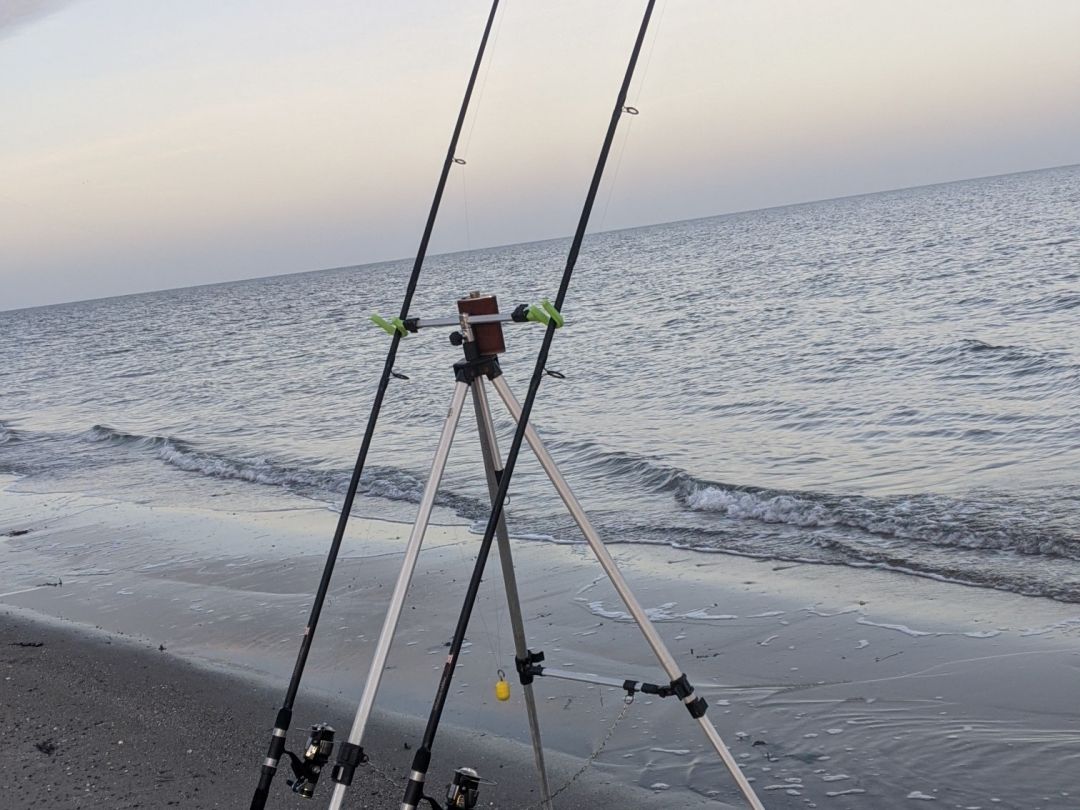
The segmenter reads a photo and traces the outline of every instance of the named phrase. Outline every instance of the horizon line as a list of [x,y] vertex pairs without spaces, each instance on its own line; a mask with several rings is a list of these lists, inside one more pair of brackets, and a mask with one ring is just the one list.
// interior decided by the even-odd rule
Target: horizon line
[[[1005,177],[1070,168],[1080,167],[1080,162],[986,175],[959,178],[916,185],[873,190],[834,197],[817,198],[755,208],[731,211],[667,221],[641,224],[588,232],[588,236],[614,233],[784,209],[890,193]],[[259,280],[363,268],[407,261],[415,258],[415,254],[329,267],[309,269],[173,287],[157,288],[97,297],[61,301],[0,310],[0,314],[137,296],[250,282]],[[520,242],[502,243],[433,254],[424,258],[437,258],[561,240],[571,238],[570,234],[563,236],[546,237]]]

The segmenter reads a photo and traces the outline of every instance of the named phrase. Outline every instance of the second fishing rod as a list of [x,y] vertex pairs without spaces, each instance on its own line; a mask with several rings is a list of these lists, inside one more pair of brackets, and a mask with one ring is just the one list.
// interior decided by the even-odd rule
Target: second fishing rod
[[[421,743],[414,756],[410,775],[400,810],[415,810],[425,798],[424,789],[432,749],[490,552],[500,521],[512,477],[526,434],[532,409],[545,373],[546,364],[558,322],[552,318],[546,329],[505,464],[499,476],[499,484],[452,640]],[[557,312],[562,310],[620,118],[627,111],[626,98],[654,8],[655,0],[648,0],[623,79],[611,114],[603,143],[569,252],[554,305]]]

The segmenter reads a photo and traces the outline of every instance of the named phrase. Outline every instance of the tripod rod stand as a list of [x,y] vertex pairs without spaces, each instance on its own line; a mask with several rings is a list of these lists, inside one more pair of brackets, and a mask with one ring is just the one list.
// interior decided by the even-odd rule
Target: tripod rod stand
[[[552,809],[532,684],[535,676],[543,675],[623,687],[631,696],[635,690],[664,697],[677,696],[697,722],[753,810],[764,808],[706,713],[708,703],[696,693],[642,607],[534,427],[526,422],[522,407],[503,378],[497,355],[505,350],[501,322],[490,315],[499,309],[494,297],[474,293],[458,302],[460,332],[451,333],[451,344],[463,346],[465,359],[454,364],[456,385],[400,571],[376,647],[349,739],[341,746],[333,773],[335,785],[330,807],[339,810],[356,767],[366,759],[360,745],[403,607],[467,392],[472,394],[489,493],[494,503],[507,485],[483,379],[488,378],[516,424],[516,429],[530,447],[629,613],[670,681],[666,685],[573,674],[540,666],[544,653],[528,650],[505,518],[501,511],[492,533],[484,534],[421,743],[416,750],[400,810],[415,810],[425,798],[424,789],[435,738],[494,537],[497,537],[515,644],[515,664],[522,683],[544,810]],[[523,324],[526,318],[512,319]]]
[[[494,429],[482,381],[484,376],[502,374],[493,355],[459,362],[454,368],[457,381],[421,500],[417,517],[406,545],[405,555],[373,654],[367,678],[347,742],[341,744],[332,777],[335,784],[330,803],[331,810],[340,810],[347,786],[351,784],[356,767],[366,760],[361,744],[402,612],[408,588],[413,576],[440,482],[442,478],[467,394],[471,389],[488,486],[494,494],[501,471]],[[524,630],[505,521],[501,520],[498,533],[500,551],[503,561],[503,571],[516,652],[519,657],[527,654]],[[532,685],[524,689],[526,707],[541,792],[542,806],[547,810],[551,807],[542,746]],[[475,355],[475,343],[467,342],[466,355]]]
[[[678,697],[701,728],[706,738],[718,755],[751,808],[764,810],[763,806],[706,713],[707,702],[696,694],[686,675],[678,665],[626,581],[579,502],[533,427],[527,425],[525,438],[582,533],[604,572],[642,633],[671,683],[661,686],[648,684],[650,693]],[[416,750],[401,810],[416,810],[424,797],[424,789],[434,740],[460,652],[462,643],[491,546],[482,542],[421,745]],[[521,407],[499,371],[497,358],[493,356],[455,365],[458,370],[469,366],[477,377],[471,378],[482,436],[489,433],[485,443],[493,439],[493,429],[480,374],[487,376],[515,422],[521,419]],[[542,673],[543,668],[535,666],[544,656],[525,648],[524,629],[522,625],[520,631],[515,627],[516,662],[522,684],[526,691],[534,750],[540,740],[531,691],[533,676]],[[516,583],[511,569],[507,589],[512,614],[517,613],[520,622],[520,609]],[[499,522],[500,553],[505,575],[507,567],[512,568],[510,553],[503,554],[503,544],[507,545],[504,521]],[[501,477],[494,462],[489,468],[489,485]],[[545,807],[551,806],[545,783]],[[556,677],[565,673],[554,671]],[[332,804],[332,810],[341,806]]]

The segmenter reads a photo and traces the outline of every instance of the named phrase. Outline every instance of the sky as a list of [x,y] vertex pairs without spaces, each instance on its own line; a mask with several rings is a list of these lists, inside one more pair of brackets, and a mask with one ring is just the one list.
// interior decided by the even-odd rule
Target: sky
[[[0,310],[407,257],[416,249],[488,9],[488,0],[184,0],[0,0]],[[620,228],[1080,162],[1080,1],[1066,0],[659,0],[629,99],[641,115],[624,116],[591,225],[594,231]],[[438,253],[571,235],[576,222],[645,2],[633,0],[504,0],[458,153],[468,164],[454,168],[429,252]]]

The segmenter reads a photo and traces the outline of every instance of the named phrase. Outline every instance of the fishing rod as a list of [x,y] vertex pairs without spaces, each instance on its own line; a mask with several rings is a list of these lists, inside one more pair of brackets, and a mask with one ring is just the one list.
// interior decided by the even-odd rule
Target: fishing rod
[[[445,704],[483,576],[486,563],[499,523],[516,463],[525,438],[531,412],[543,378],[551,344],[561,319],[552,318],[548,323],[537,357],[527,394],[517,419],[517,424],[508,455],[499,478],[499,484],[452,640],[421,743],[414,756],[409,781],[405,790],[401,810],[415,810],[424,798],[424,787],[432,749]],[[584,237],[607,160],[621,116],[627,110],[626,99],[656,0],[648,0],[611,116],[603,143],[569,252],[554,305],[556,311],[561,312]],[[336,803],[331,808],[339,807],[343,785],[334,786]]]
[[[250,806],[251,810],[261,810],[265,807],[270,787],[282,755],[288,753],[295,778],[293,790],[310,799],[322,768],[327,762],[333,742],[333,729],[325,725],[313,726],[302,757],[285,751],[287,733],[291,724],[294,704],[323,607],[386,392],[388,388],[402,334],[396,329],[393,334],[363,438],[329,550],[283,703],[277,713],[268,750]],[[454,164],[461,161],[455,154],[500,0],[493,0],[490,9],[447,151],[400,310],[400,322],[407,318],[420,275],[449,174]]]

